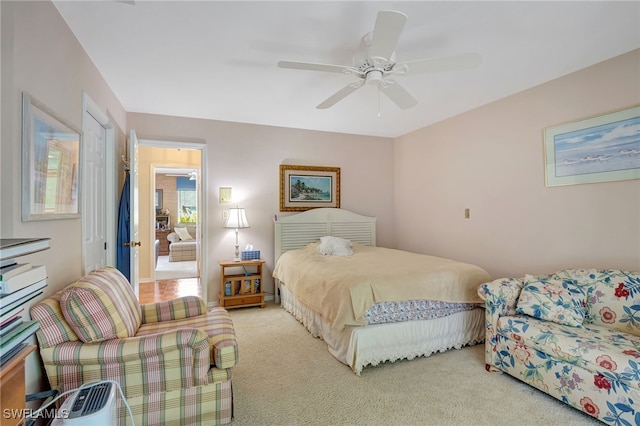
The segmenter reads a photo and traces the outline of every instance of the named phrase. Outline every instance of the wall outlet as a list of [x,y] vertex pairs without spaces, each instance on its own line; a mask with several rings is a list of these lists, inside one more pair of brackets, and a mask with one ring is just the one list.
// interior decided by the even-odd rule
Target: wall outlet
[[228,218],[228,210],[223,210],[222,215],[223,220],[225,220],[225,222]]
[[465,208],[465,210],[464,215],[465,219],[469,219],[470,217],[470,210],[469,208]]

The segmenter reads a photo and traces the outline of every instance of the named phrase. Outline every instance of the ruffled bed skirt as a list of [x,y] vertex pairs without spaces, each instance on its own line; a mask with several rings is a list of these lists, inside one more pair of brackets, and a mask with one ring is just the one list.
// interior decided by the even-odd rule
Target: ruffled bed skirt
[[481,308],[460,312],[441,318],[430,320],[420,320],[353,327],[349,326],[339,331],[334,330],[321,316],[296,299],[288,290],[285,284],[280,282],[279,287],[282,307],[304,325],[313,336],[322,338],[327,344],[329,352],[341,362],[351,367],[355,374],[360,375],[364,367],[368,365],[376,366],[381,362],[415,358],[479,343],[485,340],[485,310]]

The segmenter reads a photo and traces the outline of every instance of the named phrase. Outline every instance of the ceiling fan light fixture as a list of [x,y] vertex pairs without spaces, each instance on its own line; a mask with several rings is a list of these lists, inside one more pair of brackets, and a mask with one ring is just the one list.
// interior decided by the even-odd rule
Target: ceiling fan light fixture
[[367,84],[377,85],[381,83],[383,80],[383,72],[379,70],[375,69],[368,72],[367,72],[366,76],[366,80]]
[[395,58],[396,47],[408,16],[402,12],[391,10],[378,11],[373,31],[366,34],[362,39],[362,47],[353,57],[353,66],[349,66],[291,61],[279,61],[278,66],[282,68],[316,71],[345,73],[357,77],[358,81],[351,83],[339,90],[317,106],[316,109],[328,109],[358,89],[366,84],[377,86],[380,91],[401,109],[407,109],[417,105],[418,101],[403,87],[392,79],[393,76],[410,75],[473,68],[481,63],[481,55],[474,53],[470,53],[441,58],[415,60],[410,62],[396,63]]

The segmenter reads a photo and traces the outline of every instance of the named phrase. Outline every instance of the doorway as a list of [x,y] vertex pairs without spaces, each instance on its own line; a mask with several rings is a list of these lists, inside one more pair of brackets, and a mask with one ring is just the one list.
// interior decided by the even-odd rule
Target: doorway
[[197,219],[199,210],[197,191],[199,176],[199,169],[189,168],[178,168],[158,166],[155,170],[155,238],[156,252],[155,263],[155,281],[191,278],[199,278],[199,266],[196,258],[198,249],[197,228],[199,224]]
[[170,298],[187,295],[198,295],[207,300],[206,290],[207,274],[205,261],[206,241],[202,225],[206,219],[206,210],[204,204],[206,189],[204,166],[206,159],[206,144],[148,140],[140,139],[138,153],[139,183],[139,222],[141,247],[139,263],[140,267],[140,300],[142,304],[143,294],[151,301],[160,301],[163,297]]

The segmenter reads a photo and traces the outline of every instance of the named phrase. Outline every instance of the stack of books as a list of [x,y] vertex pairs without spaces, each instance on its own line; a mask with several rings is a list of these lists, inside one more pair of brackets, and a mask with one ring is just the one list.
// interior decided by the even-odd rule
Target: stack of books
[[29,320],[24,304],[42,294],[47,284],[47,274],[45,266],[18,262],[15,258],[49,248],[49,238],[36,238],[34,239],[0,239],[0,366],[27,345],[25,341],[39,329],[38,321]]

